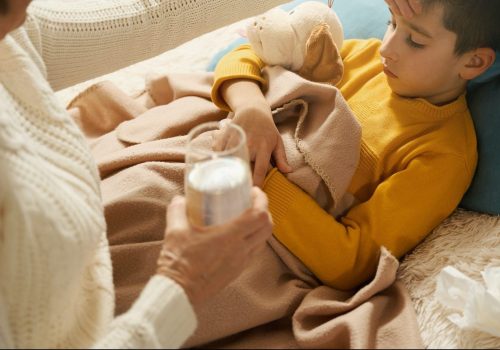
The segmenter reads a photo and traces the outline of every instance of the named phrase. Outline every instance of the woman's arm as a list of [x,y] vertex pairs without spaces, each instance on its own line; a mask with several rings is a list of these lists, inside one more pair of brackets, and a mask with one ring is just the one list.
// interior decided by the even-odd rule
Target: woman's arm
[[184,290],[173,280],[157,275],[150,280],[141,294],[129,311],[115,319],[111,324],[105,335],[94,347],[102,349],[147,348],[179,348],[196,329],[197,323],[195,312]]
[[47,0],[33,2],[28,9],[31,18],[26,25],[31,39],[40,51],[47,68],[48,78],[53,88],[57,90],[121,68],[159,54],[197,36],[249,16],[255,15],[287,1],[281,0],[193,0],[189,1],[157,0],[146,1],[136,0],[86,0],[72,1]]
[[193,227],[189,222],[186,213],[186,199],[178,196],[172,200],[167,211],[167,226],[162,251],[158,260],[157,274],[148,283],[130,310],[112,322],[103,339],[97,344],[97,348],[179,348],[194,331],[197,323],[196,316],[209,300],[239,275],[251,261],[256,251],[261,250],[272,233],[272,221],[268,209],[267,196],[255,187],[252,191],[253,201],[252,206],[235,219],[220,225],[203,227]]

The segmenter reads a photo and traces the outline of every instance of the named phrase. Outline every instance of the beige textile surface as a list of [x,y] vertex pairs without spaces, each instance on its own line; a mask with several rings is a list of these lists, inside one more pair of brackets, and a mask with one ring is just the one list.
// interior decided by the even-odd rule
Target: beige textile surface
[[[429,235],[430,236],[402,261],[398,277],[408,289],[415,308],[424,346],[431,348],[500,348],[500,339],[484,333],[459,329],[445,317],[452,312],[439,304],[434,294],[437,273],[447,265],[453,266],[474,279],[481,281],[480,272],[489,264],[500,265],[498,250],[500,243],[500,217],[458,209]],[[88,81],[58,92],[60,98],[65,105],[76,95],[94,82],[106,79],[113,81],[128,93],[136,93],[144,88],[144,77],[151,71],[203,71],[213,55],[239,36],[238,31],[242,26],[242,21],[207,34],[154,58],[123,69],[105,76]]]
[[[69,108],[87,135],[102,178],[101,186],[112,260],[118,312],[125,312],[155,271],[158,252],[164,232],[165,201],[182,190],[183,157],[187,132],[200,122],[218,120],[227,116],[209,100],[213,73],[198,72],[189,74],[171,73],[148,82],[148,91],[158,105],[145,109],[134,99],[123,94],[119,88],[107,82],[93,85],[72,101]],[[358,291],[344,292],[322,285],[294,255],[273,238],[264,249],[260,250],[240,276],[212,299],[198,314],[198,325],[195,335],[186,343],[187,347],[212,345],[216,347],[266,348],[270,347],[285,348],[418,348],[422,346],[413,306],[403,285],[395,280],[399,262],[382,248],[375,278]],[[321,191],[320,198],[330,197],[325,203],[335,203],[341,199],[356,168],[360,142],[360,126],[337,89],[329,85],[314,83],[280,67],[266,67],[263,73],[269,76],[269,90],[265,97],[272,107],[278,131],[296,147],[287,147],[287,157],[294,160],[293,181],[314,197]],[[327,186],[319,186],[321,179]]]

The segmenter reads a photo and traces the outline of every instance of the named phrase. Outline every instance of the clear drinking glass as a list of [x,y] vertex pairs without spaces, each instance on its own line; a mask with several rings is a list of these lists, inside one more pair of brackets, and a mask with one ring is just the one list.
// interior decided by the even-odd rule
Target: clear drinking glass
[[207,122],[197,126],[189,132],[186,154],[185,191],[187,202],[187,215],[192,224],[203,226],[222,224],[226,221],[239,215],[251,205],[251,188],[252,184],[246,136],[243,130],[236,124],[229,122]]

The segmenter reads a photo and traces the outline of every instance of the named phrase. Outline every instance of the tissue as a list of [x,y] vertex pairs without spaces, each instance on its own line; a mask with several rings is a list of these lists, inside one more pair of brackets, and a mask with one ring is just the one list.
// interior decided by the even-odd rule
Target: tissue
[[436,295],[437,299],[440,303],[458,312],[449,315],[448,319],[462,329],[472,329],[486,332],[500,338],[500,266],[496,267],[491,266],[487,267],[481,273],[484,283],[484,285],[473,280],[451,266],[447,266],[440,273],[437,278]]

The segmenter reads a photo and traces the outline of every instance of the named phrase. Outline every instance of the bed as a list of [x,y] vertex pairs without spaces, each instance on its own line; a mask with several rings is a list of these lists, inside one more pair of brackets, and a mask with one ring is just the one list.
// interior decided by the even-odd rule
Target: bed
[[[500,338],[478,331],[460,329],[447,318],[453,311],[440,304],[435,293],[437,276],[444,267],[450,265],[477,281],[481,282],[481,273],[489,264],[500,266],[500,217],[459,208],[441,224],[415,249],[402,260],[398,277],[406,286],[414,304],[421,333],[425,346],[429,348],[500,348]],[[144,80],[149,72],[176,71],[205,71],[212,58],[225,47],[240,36],[239,31],[245,21],[241,21],[206,34],[153,58],[122,69],[118,71],[78,84],[57,92],[58,97],[65,105],[80,92],[97,81],[109,80],[115,83],[129,94],[139,93],[144,87]]]

